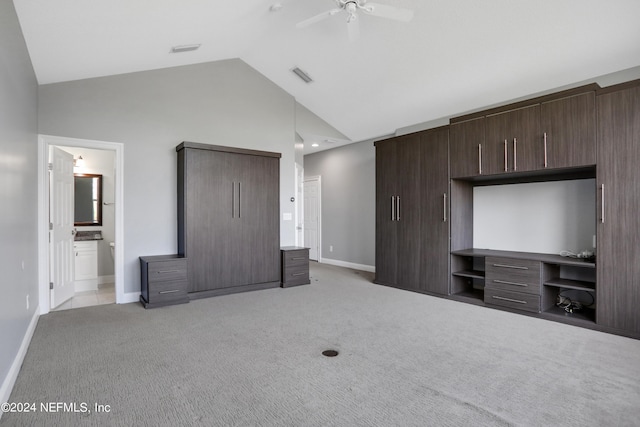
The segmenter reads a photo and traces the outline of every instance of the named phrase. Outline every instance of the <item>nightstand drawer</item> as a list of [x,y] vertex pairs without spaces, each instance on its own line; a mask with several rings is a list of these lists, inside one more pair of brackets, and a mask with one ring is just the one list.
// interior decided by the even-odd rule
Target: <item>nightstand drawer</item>
[[284,285],[306,284],[310,284],[309,275],[309,268],[308,264],[306,265],[302,265],[290,267],[283,270],[283,277],[282,281]]
[[526,293],[501,290],[485,287],[484,294],[484,302],[487,304],[494,305],[532,312],[540,312],[540,295],[537,295]]
[[165,261],[149,262],[147,266],[148,281],[151,283],[166,281],[187,280],[187,263],[185,258],[173,260]]
[[187,290],[187,281],[179,281],[177,282],[161,282],[149,285],[147,302],[152,303],[150,304],[165,302],[176,301],[184,299],[188,299]]
[[309,259],[308,253],[308,249],[304,249],[300,250],[283,251],[283,268],[302,265],[308,265]]

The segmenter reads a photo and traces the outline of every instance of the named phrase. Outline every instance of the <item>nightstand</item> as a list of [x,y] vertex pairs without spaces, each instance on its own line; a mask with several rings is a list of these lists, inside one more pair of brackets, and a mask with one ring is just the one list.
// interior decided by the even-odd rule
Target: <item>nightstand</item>
[[306,284],[310,284],[309,271],[309,248],[293,246],[281,247],[282,272],[281,287],[288,287]]
[[140,257],[141,279],[141,292],[140,301],[145,308],[152,308],[175,304],[185,303],[189,302],[189,298],[187,294],[187,259],[178,255],[160,255],[158,256],[148,256]]

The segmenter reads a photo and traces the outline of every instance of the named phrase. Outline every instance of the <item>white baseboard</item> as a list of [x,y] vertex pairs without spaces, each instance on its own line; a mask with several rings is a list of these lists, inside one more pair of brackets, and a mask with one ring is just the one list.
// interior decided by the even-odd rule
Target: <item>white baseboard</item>
[[107,275],[103,276],[99,276],[98,279],[98,285],[106,284],[110,284],[115,283],[115,275]]
[[[0,389],[0,403],[8,402],[13,388],[26,354],[35,330],[40,314],[40,308],[36,307],[30,323],[24,336],[18,352],[15,357],[13,362],[4,380]],[[2,413],[0,410],[0,418],[2,417]]]
[[74,282],[74,288],[75,292],[95,291],[98,290],[98,279],[89,279],[85,280],[78,280]]
[[128,293],[124,293],[122,301],[117,301],[117,304],[123,304],[137,302],[140,300],[140,292],[130,292]]
[[349,268],[357,270],[370,272],[375,273],[375,266],[360,264],[353,263],[339,260],[335,260],[326,258],[322,258],[320,262],[322,263]]

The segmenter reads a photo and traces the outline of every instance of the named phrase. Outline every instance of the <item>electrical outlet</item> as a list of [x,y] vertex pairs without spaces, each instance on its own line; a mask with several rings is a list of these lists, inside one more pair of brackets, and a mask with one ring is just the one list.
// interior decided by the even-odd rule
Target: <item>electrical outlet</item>
[[333,245],[330,245],[329,248],[329,252],[333,252]]
[[29,294],[27,294],[26,297],[26,309],[29,310],[30,305],[29,298]]
[[24,272],[25,269],[25,262],[23,259],[21,262],[21,267]]

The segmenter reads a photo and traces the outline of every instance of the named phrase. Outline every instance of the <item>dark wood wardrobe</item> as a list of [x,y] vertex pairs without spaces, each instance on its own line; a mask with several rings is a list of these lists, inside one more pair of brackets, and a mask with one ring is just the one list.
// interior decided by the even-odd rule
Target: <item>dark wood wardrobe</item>
[[191,299],[274,287],[280,286],[279,173],[280,153],[259,151],[189,142],[183,142],[176,148],[178,156],[178,253],[188,259],[188,291]]

